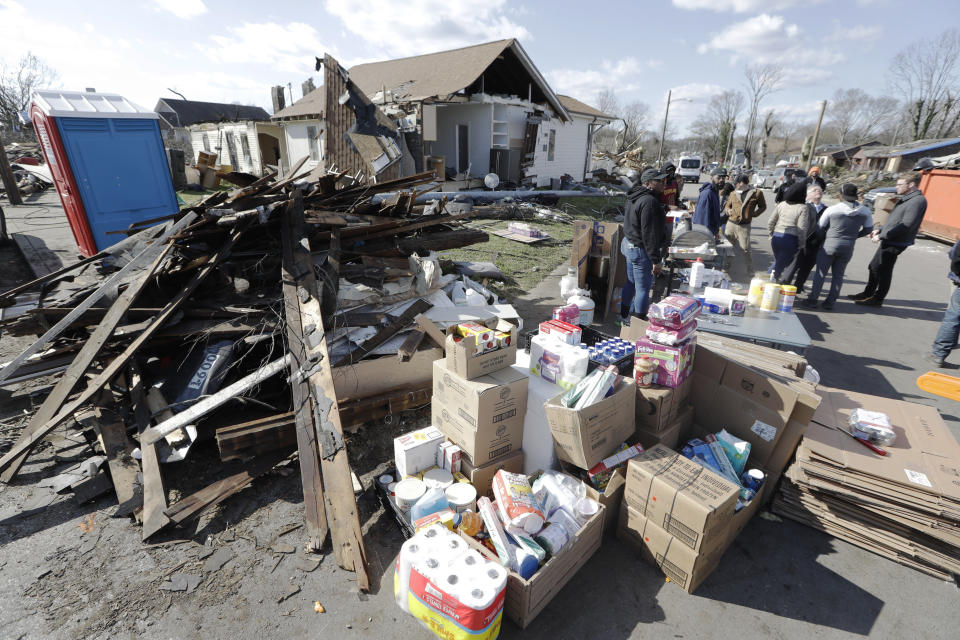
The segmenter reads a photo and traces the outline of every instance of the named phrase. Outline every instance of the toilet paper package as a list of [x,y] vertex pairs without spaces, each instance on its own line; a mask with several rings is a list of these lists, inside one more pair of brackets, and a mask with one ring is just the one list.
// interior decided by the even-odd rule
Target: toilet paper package
[[494,640],[499,634],[506,589],[507,571],[468,547],[461,538],[438,525],[433,525],[416,534],[403,545],[397,559],[394,586],[395,597],[399,607],[419,619],[424,626],[441,638],[457,640]]

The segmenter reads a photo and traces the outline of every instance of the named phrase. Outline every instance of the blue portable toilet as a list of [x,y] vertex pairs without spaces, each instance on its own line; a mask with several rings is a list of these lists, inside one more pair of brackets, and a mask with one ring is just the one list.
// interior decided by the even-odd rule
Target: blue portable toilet
[[81,253],[89,256],[120,241],[124,236],[107,232],[125,230],[130,224],[171,215],[179,211],[156,114],[114,94],[42,90],[34,93],[31,114],[36,132]]

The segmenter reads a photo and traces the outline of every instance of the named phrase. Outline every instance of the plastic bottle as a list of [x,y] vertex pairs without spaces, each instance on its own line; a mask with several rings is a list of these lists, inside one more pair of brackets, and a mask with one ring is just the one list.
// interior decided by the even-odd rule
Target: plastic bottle
[[561,278],[560,283],[560,292],[561,298],[566,299],[575,293],[578,288],[578,277],[577,270],[573,267],[568,267],[566,275]]
[[424,494],[414,505],[411,509],[411,522],[415,521],[425,516],[432,514],[449,507],[449,504],[445,496],[444,490],[439,488],[432,488],[427,490]]
[[691,266],[689,280],[690,290],[699,288],[703,285],[705,266],[701,258],[698,257],[696,262]]
[[461,519],[457,528],[462,532],[472,537],[477,535],[483,528],[483,523],[482,518],[479,513],[467,510],[460,514]]
[[576,289],[573,295],[567,299],[567,304],[574,304],[579,308],[580,312],[577,324],[584,326],[588,326],[593,323],[594,313],[596,305],[594,301],[589,297],[589,291],[581,289]]
[[467,295],[465,287],[462,282],[457,281],[453,285],[451,293],[451,298],[455,305],[460,306],[465,306],[467,303]]

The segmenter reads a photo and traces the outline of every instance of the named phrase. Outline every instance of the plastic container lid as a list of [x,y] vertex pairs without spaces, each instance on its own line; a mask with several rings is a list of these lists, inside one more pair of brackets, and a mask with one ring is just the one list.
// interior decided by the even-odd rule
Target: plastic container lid
[[423,474],[423,482],[427,488],[434,488],[445,489],[451,486],[454,480],[451,472],[445,469],[438,468],[434,468],[427,471]]

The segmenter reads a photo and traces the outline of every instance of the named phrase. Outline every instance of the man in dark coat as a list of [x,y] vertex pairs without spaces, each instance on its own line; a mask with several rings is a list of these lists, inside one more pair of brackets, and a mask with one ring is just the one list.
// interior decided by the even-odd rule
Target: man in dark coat
[[628,192],[623,225],[624,238],[621,243],[621,252],[626,259],[627,284],[623,288],[621,302],[620,319],[622,324],[629,324],[630,314],[645,319],[650,302],[650,292],[654,276],[662,271],[662,260],[666,255],[667,242],[665,210],[660,199],[666,174],[655,168],[648,168],[641,175],[639,183]]
[[701,186],[695,210],[693,216],[693,223],[707,227],[714,236],[718,236],[721,224],[721,215],[719,190],[723,185],[727,176],[727,171],[721,167],[711,172],[711,181]]
[[913,171],[898,178],[896,188],[900,200],[891,212],[886,222],[879,231],[875,228],[870,237],[875,240],[879,240],[880,245],[868,267],[869,273],[867,285],[864,291],[848,296],[858,305],[881,307],[891,285],[893,270],[899,255],[914,243],[925,213],[927,205],[926,199],[919,190],[921,174]]

